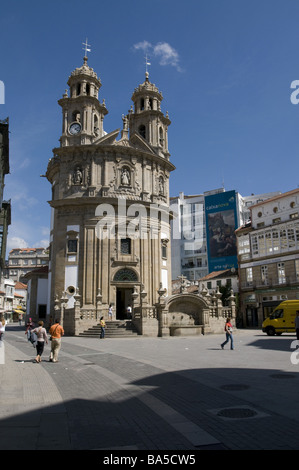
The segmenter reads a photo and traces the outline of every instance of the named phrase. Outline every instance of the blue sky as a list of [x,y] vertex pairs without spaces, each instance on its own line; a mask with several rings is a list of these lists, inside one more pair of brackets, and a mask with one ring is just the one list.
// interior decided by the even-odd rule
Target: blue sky
[[45,173],[53,148],[59,146],[62,118],[57,100],[62,98],[70,72],[83,64],[82,42],[87,38],[92,50],[89,54],[89,64],[101,78],[100,100],[105,99],[109,113],[103,122],[106,133],[122,127],[121,116],[129,111],[133,89],[144,81],[145,64],[143,47],[146,43],[150,59],[150,79],[163,93],[162,111],[168,111],[172,123],[169,129],[169,150],[176,169],[170,177],[170,194],[175,197],[181,190],[186,194],[197,194],[223,186],[228,190],[235,189],[244,196],[279,190],[283,192],[297,188],[299,184],[298,160],[299,150],[299,106],[291,103],[291,82],[299,79],[299,1],[293,0],[153,0],[149,2],[110,0],[54,0],[50,2],[30,0],[2,0],[0,10],[0,32],[1,48],[0,79],[5,85],[5,104],[0,104],[0,119],[10,117],[10,174],[6,176],[4,198],[12,200],[12,224],[9,229],[8,247],[47,246],[49,236],[51,186],[41,175]]

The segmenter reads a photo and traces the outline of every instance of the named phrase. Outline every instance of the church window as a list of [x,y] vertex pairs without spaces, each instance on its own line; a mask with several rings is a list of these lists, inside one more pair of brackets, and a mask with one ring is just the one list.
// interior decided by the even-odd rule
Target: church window
[[164,239],[162,240],[161,241],[161,253],[162,259],[167,259],[167,246],[168,240]]
[[146,129],[144,125],[140,125],[138,131],[141,136],[145,139],[146,137]]
[[114,281],[125,282],[136,282],[138,281],[136,273],[130,269],[125,268],[120,270],[115,274],[114,279]]
[[131,254],[131,239],[129,238],[125,238],[127,239],[121,239],[120,242],[120,248],[121,254]]
[[140,103],[140,110],[143,111],[144,109],[144,100],[145,99],[141,98]]
[[78,97],[81,93],[81,83],[78,83],[77,86],[77,95]]
[[90,95],[90,84],[87,83],[86,86],[86,94],[89,95]]
[[68,246],[67,244],[68,252],[69,253],[77,253],[77,250],[78,240],[70,239],[72,240],[68,240]]
[[164,141],[163,136],[163,130],[161,126],[159,129],[159,142],[162,147],[163,143],[163,139]]
[[66,292],[70,295],[74,295],[76,291],[75,287],[73,286],[68,286],[68,289],[67,287]]

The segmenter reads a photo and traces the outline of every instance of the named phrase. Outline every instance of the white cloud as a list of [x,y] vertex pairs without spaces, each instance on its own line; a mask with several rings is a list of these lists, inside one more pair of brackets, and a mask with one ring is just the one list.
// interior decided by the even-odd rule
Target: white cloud
[[41,233],[43,236],[47,236],[50,237],[50,228],[48,226],[45,226],[41,227]]
[[148,41],[144,40],[144,41],[138,43],[133,46],[136,50],[142,49],[145,53],[150,51],[151,50],[153,46]]
[[170,65],[175,67],[179,70],[180,70],[179,63],[179,56],[176,50],[167,43],[163,42],[165,43],[159,43],[155,46],[154,47],[154,55],[160,58],[160,65]]
[[32,247],[35,248],[48,248],[50,244],[50,243],[49,239],[44,239],[39,241],[35,243],[34,243]]
[[182,70],[179,64],[179,54],[169,43],[165,42],[160,42],[154,45],[149,42],[145,40],[137,43],[133,46],[134,50],[141,50],[145,53],[150,55],[151,59],[153,57],[159,59],[159,64],[163,66],[167,66],[169,65],[174,67],[181,72]]
[[13,249],[16,248],[28,248],[28,243],[22,238],[16,236],[10,237],[8,235],[7,246],[7,250],[8,252]]

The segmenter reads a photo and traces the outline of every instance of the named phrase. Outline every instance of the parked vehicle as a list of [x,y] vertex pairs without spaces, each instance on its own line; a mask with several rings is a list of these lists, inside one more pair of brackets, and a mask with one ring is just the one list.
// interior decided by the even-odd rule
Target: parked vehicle
[[280,303],[268,317],[264,321],[262,325],[262,331],[266,333],[270,336],[279,335],[285,332],[291,333],[295,333],[295,323],[296,311],[299,310],[299,300],[288,300]]

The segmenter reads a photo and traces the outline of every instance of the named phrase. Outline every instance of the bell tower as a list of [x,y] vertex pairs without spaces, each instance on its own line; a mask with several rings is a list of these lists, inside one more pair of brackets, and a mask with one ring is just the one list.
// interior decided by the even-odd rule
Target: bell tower
[[129,113],[129,119],[130,135],[136,132],[151,145],[156,153],[160,156],[169,159],[168,142],[168,127],[171,123],[167,112],[165,117],[161,110],[161,103],[163,99],[162,95],[156,86],[149,81],[149,73],[146,71],[144,83],[138,86],[134,91],[132,98],[134,104]]
[[58,102],[62,109],[63,118],[62,135],[60,139],[61,147],[77,145],[81,145],[92,144],[98,138],[104,136],[103,123],[104,116],[108,113],[104,101],[100,103],[98,96],[101,85],[100,79],[93,70],[87,63],[88,59],[85,54],[83,65],[72,72],[68,80],[69,92],[67,89],[62,98]]

